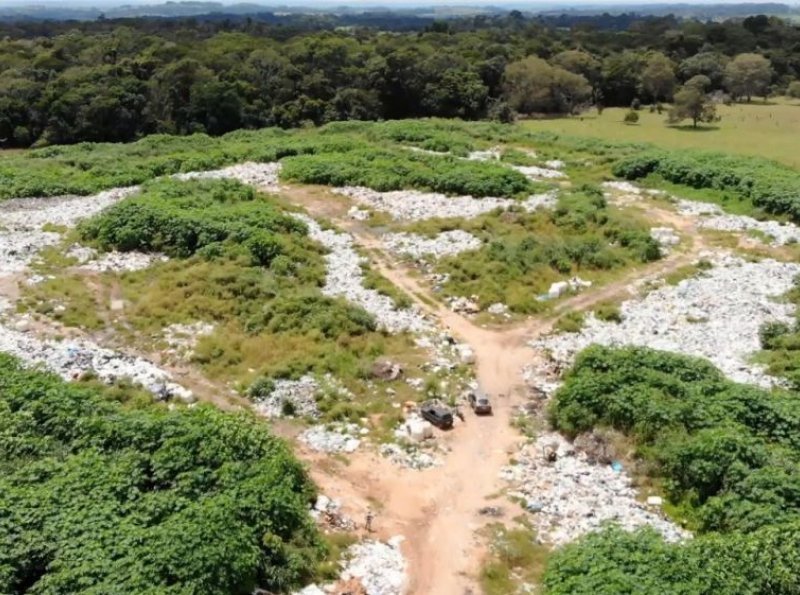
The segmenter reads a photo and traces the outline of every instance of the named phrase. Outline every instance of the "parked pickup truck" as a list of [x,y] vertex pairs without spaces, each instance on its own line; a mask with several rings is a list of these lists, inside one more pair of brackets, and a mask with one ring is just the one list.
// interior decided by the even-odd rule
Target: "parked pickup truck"
[[468,403],[476,414],[481,414],[488,415],[492,414],[492,405],[487,395],[479,389],[468,392]]
[[422,417],[433,425],[442,429],[450,429],[453,425],[453,415],[447,408],[437,405],[424,405],[420,411]]

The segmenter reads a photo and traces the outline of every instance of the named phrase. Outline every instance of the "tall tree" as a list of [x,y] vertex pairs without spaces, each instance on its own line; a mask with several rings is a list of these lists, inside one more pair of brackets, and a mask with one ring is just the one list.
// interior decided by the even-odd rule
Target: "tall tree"
[[673,92],[676,82],[674,68],[674,64],[663,54],[655,52],[648,57],[647,63],[641,75],[641,83],[643,91],[652,98],[654,103],[664,100],[668,100]]
[[687,119],[691,119],[695,128],[699,122],[705,122],[709,123],[717,120],[715,105],[698,85],[702,81],[695,81],[696,84],[684,86],[674,94],[673,107],[669,110],[668,119],[669,123],[677,123]]
[[744,96],[749,103],[754,95],[766,96],[772,75],[772,69],[769,60],[760,54],[752,53],[744,53],[736,56],[727,66],[725,72],[726,85],[730,93],[737,98]]

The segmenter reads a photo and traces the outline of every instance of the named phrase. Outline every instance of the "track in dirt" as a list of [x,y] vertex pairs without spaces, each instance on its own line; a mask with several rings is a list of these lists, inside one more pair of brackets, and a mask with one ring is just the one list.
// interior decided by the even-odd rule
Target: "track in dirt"
[[506,486],[498,474],[523,439],[511,424],[515,408],[526,402],[526,390],[522,378],[523,368],[536,362],[541,356],[528,346],[528,342],[551,330],[557,314],[570,310],[586,310],[603,301],[630,297],[632,282],[665,275],[692,262],[705,247],[692,220],[652,205],[646,206],[645,215],[652,221],[669,224],[691,238],[690,247],[637,270],[612,283],[575,296],[560,303],[549,316],[531,319],[518,325],[496,330],[482,328],[440,304],[407,268],[388,255],[381,242],[370,229],[346,218],[347,203],[320,188],[293,187],[281,194],[316,217],[324,218],[352,235],[357,245],[368,254],[371,266],[412,298],[419,307],[461,341],[470,345],[476,356],[476,376],[481,386],[494,396],[494,416],[486,418],[470,417],[442,439],[451,450],[442,467],[418,471],[400,469],[374,454],[356,454],[350,463],[334,472],[315,466],[314,478],[326,493],[347,502],[361,503],[350,511],[361,515],[370,502],[380,502],[379,527],[382,539],[399,533],[406,537],[403,548],[410,565],[408,592],[412,595],[459,595],[479,591],[478,580],[486,547],[479,530],[488,523],[477,511],[498,497]]

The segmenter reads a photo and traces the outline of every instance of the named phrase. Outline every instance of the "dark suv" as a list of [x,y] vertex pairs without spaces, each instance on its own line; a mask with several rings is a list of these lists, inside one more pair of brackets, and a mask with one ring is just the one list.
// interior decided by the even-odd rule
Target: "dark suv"
[[487,395],[479,389],[474,391],[470,391],[468,395],[468,400],[469,404],[475,413],[488,415],[492,414],[492,406]]
[[424,405],[420,411],[422,417],[433,425],[442,429],[449,429],[453,427],[453,415],[447,408],[437,405]]

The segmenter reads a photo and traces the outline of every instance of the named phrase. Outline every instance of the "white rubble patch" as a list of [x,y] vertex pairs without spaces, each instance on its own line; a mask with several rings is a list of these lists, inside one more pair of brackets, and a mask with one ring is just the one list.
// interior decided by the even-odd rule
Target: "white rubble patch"
[[300,434],[298,439],[312,450],[319,452],[332,453],[351,453],[358,449],[361,440],[355,436],[360,435],[360,427],[354,424],[335,424],[331,425],[321,425],[313,426]]
[[684,199],[677,199],[676,202],[677,209],[679,214],[690,216],[723,215],[724,211],[718,206],[714,204],[698,201],[692,201]]
[[565,173],[555,169],[551,169],[534,166],[510,166],[515,170],[521,173],[531,180],[535,181],[545,179],[562,179],[567,177]]
[[549,160],[544,163],[547,167],[552,169],[557,170],[563,169],[566,165],[564,161],[560,160]]
[[615,190],[621,193],[636,195],[641,195],[643,191],[639,186],[627,181],[616,181],[606,181],[601,184],[602,187],[609,190]]
[[503,209],[515,204],[514,200],[502,198],[475,198],[471,196],[449,196],[439,193],[429,193],[411,190],[380,192],[364,187],[344,187],[331,189],[334,192],[349,197],[362,206],[389,213],[395,220],[420,221],[435,218],[473,218],[498,209]]
[[763,367],[750,362],[750,356],[760,349],[759,327],[767,321],[792,322],[794,307],[790,304],[780,303],[774,299],[792,288],[794,278],[800,271],[800,264],[768,260],[749,262],[730,256],[711,257],[714,266],[699,277],[684,280],[675,286],[665,286],[648,293],[644,298],[627,301],[621,307],[622,323],[606,323],[588,315],[581,332],[547,336],[533,343],[533,347],[549,350],[556,361],[568,364],[579,351],[595,343],[610,346],[635,345],[706,358],[734,381],[762,386],[775,385],[776,379],[765,374]]
[[430,453],[424,451],[416,447],[404,447],[395,443],[386,443],[381,446],[380,451],[381,455],[387,458],[394,464],[402,467],[419,470],[441,465],[442,461]]
[[306,375],[297,380],[275,380],[273,391],[267,397],[257,400],[254,405],[255,410],[261,415],[270,418],[282,417],[288,406],[296,416],[316,418],[319,414],[315,397],[323,389],[313,376]]
[[[577,451],[558,433],[547,433],[538,437],[534,443],[528,444],[516,455],[517,463],[503,469],[501,476],[515,486],[516,492],[511,493],[524,499],[538,534],[543,541],[558,545],[570,542],[589,532],[599,529],[604,523],[613,522],[630,531],[645,526],[654,527],[668,542],[676,542],[691,537],[688,533],[636,499],[636,491],[624,471],[616,471],[609,465],[591,464],[584,453]],[[555,450],[557,457],[555,462],[548,461],[545,452]]]
[[348,217],[356,221],[365,221],[370,218],[371,214],[368,210],[361,209],[356,206],[352,206],[348,211]]
[[407,582],[406,563],[399,546],[403,537],[394,537],[385,543],[377,541],[366,541],[355,544],[348,549],[345,555],[348,560],[341,576],[343,580],[359,579],[365,590],[367,595],[400,595],[404,592]]
[[510,317],[510,311],[507,305],[503,303],[498,302],[490,305],[486,311],[490,314],[497,316]]
[[162,254],[149,254],[138,252],[124,252],[112,251],[101,255],[95,260],[91,260],[79,266],[84,270],[99,272],[132,272],[146,269],[158,262],[166,262],[169,258]]
[[415,260],[419,260],[429,256],[437,259],[479,249],[481,245],[480,239],[463,230],[453,230],[441,233],[432,238],[428,238],[417,234],[407,233],[399,233],[385,234],[383,238],[386,245],[393,252],[409,256]]
[[558,200],[558,193],[554,191],[546,193],[533,195],[530,195],[526,200],[519,204],[525,211],[532,212],[538,209],[551,209],[556,207]]
[[261,190],[272,192],[278,192],[280,188],[278,176],[282,165],[277,162],[266,163],[246,162],[216,170],[182,173],[172,176],[176,179],[185,181],[199,179],[233,179],[245,184],[255,186]]
[[44,230],[45,226],[71,227],[82,219],[90,217],[119,201],[137,192],[139,188],[134,187],[109,190],[92,196],[81,197],[69,196],[65,197],[13,199],[3,202],[0,212],[0,275],[17,273],[25,269],[40,250],[45,247],[57,244],[62,236],[58,232]]
[[476,161],[484,161],[499,160],[501,157],[501,152],[500,148],[492,148],[490,149],[470,152],[467,157],[467,160]]
[[191,391],[173,382],[169,374],[148,360],[103,348],[87,340],[61,341],[38,339],[26,333],[28,322],[24,317],[13,323],[16,329],[0,325],[0,352],[10,353],[29,365],[40,365],[56,373],[66,380],[73,380],[87,373],[93,373],[102,381],[110,384],[117,380],[127,378],[143,387],[159,399],[174,398],[190,403],[195,400]]
[[800,239],[800,227],[788,222],[780,222],[772,220],[760,221],[748,216],[741,216],[726,214],[721,214],[701,220],[698,226],[703,228],[729,232],[743,232],[756,231],[769,237],[771,245],[783,245],[797,243]]
[[367,260],[356,252],[353,238],[350,234],[337,232],[333,230],[323,230],[315,220],[305,214],[292,214],[307,225],[311,239],[317,241],[330,251],[325,256],[327,267],[326,282],[321,292],[332,297],[340,296],[361,307],[374,316],[379,327],[393,333],[405,331],[422,332],[429,330],[432,326],[418,309],[397,309],[392,299],[364,286],[364,277],[362,266]]
[[167,326],[162,332],[164,339],[169,347],[169,352],[178,356],[186,358],[191,357],[199,339],[212,333],[216,327],[213,324],[200,321],[188,324],[175,324]]
[[672,248],[680,243],[680,237],[674,228],[666,227],[654,227],[650,229],[650,237],[657,242],[662,249],[668,251]]

